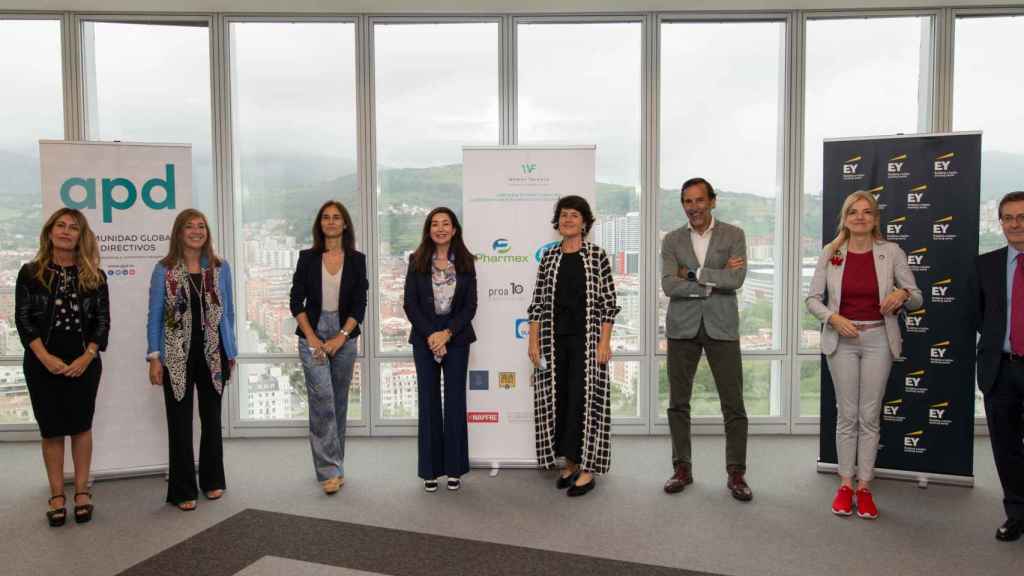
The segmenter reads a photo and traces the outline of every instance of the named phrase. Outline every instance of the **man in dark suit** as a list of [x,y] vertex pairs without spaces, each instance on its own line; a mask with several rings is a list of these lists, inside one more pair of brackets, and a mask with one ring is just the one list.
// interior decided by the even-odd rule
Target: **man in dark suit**
[[693,481],[691,466],[691,433],[690,404],[695,374],[702,352],[707,356],[719,394],[726,434],[726,454],[727,486],[734,498],[741,501],[751,501],[752,491],[745,479],[748,420],[743,402],[743,379],[740,347],[737,291],[742,287],[746,272],[746,253],[745,234],[741,228],[713,219],[712,212],[716,204],[716,194],[711,184],[702,178],[691,178],[681,186],[681,203],[688,220],[688,224],[667,234],[662,243],[662,289],[670,299],[666,320],[666,334],[668,341],[667,367],[670,386],[670,403],[667,412],[672,441],[674,473],[664,485],[664,491],[671,494],[680,492]]
[[1007,518],[996,534],[997,541],[1013,541],[1019,539],[1024,529],[1024,426],[1021,419],[1024,412],[1024,254],[1024,190],[1005,195],[999,205],[999,218],[1008,246],[976,257],[970,276],[969,293],[973,300],[970,310],[973,329],[981,335],[977,345],[977,382],[983,394],[994,459],[1004,494],[1003,504]]

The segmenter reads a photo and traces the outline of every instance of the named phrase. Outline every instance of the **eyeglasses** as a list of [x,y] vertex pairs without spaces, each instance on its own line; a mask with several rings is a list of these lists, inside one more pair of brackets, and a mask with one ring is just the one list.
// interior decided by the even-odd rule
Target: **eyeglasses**
[[1008,214],[1003,214],[999,218],[1003,225],[1010,225],[1015,223],[1019,226],[1024,226],[1024,213],[1014,215]]

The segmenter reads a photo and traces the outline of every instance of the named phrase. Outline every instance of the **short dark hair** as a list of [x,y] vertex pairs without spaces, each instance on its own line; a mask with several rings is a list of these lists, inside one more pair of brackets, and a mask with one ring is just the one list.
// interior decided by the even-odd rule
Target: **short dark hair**
[[563,209],[570,209],[575,210],[580,213],[584,221],[584,226],[582,236],[586,237],[592,227],[595,220],[589,204],[585,198],[577,195],[561,196],[555,205],[553,216],[551,222],[556,231],[559,227],[559,218],[560,214]]
[[998,208],[998,215],[1001,219],[1003,206],[1008,203],[1013,202],[1024,201],[1024,191],[1015,191],[1007,194],[1001,199]]
[[716,193],[712,185],[706,179],[698,177],[688,179],[684,182],[680,190],[680,200],[683,201],[683,194],[687,188],[699,184],[703,185],[707,193],[709,199],[716,199]]

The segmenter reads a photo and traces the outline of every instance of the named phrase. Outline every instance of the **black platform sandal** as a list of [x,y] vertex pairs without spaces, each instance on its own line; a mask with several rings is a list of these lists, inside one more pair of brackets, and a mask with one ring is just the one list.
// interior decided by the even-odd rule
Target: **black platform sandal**
[[90,500],[90,503],[82,505],[74,505],[74,515],[76,522],[80,524],[89,522],[91,520],[94,508],[92,501],[92,493],[87,491],[85,492],[76,492],[74,496],[77,500],[77,496],[88,496]]
[[[63,506],[59,508],[51,508],[46,512],[46,516],[51,527],[58,527],[64,525],[66,521],[66,507]],[[48,505],[52,506],[54,501],[60,497],[66,504],[66,499],[63,493],[49,498]]]

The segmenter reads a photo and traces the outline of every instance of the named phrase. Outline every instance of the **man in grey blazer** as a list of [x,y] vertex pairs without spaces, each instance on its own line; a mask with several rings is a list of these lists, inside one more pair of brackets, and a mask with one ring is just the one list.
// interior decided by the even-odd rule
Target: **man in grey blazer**
[[672,438],[674,474],[663,486],[667,493],[679,493],[692,481],[690,404],[694,377],[702,352],[706,354],[718,391],[725,425],[727,486],[734,498],[741,501],[752,500],[752,492],[745,480],[748,419],[744,408],[742,367],[739,340],[739,321],[737,291],[743,284],[746,272],[746,245],[743,229],[715,220],[712,215],[716,202],[716,194],[711,184],[702,178],[692,178],[684,183],[681,190],[682,206],[689,224],[667,234],[662,243],[662,289],[670,299],[666,322],[668,372],[670,387],[670,403],[667,413]]

